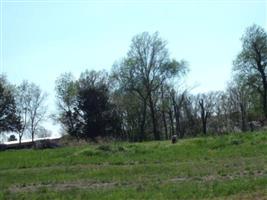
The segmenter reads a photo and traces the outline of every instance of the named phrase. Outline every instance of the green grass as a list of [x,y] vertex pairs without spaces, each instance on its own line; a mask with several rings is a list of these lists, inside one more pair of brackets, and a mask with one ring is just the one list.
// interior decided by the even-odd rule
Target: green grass
[[177,144],[170,144],[171,141],[135,143],[124,143],[120,142],[111,144],[91,145],[44,150],[13,150],[0,152],[0,199],[130,199],[258,199],[267,199],[267,133],[261,132],[257,133],[233,134],[222,136],[179,140]]

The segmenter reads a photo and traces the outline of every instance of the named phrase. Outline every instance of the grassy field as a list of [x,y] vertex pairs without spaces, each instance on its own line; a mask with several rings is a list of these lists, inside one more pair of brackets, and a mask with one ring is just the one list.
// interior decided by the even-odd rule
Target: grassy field
[[94,145],[89,145],[78,147],[68,147],[45,150],[13,150],[0,152],[0,199],[123,199],[224,199],[267,199],[267,133],[257,133],[235,134],[223,136],[179,140],[177,144],[171,145],[170,141],[135,143],[121,143]]

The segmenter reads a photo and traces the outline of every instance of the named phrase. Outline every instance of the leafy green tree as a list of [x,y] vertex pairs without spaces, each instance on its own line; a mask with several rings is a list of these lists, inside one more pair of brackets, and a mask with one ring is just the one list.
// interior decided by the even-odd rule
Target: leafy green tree
[[145,132],[143,127],[146,120],[147,107],[149,107],[150,115],[151,120],[153,129],[154,139],[159,140],[160,136],[158,125],[156,103],[160,97],[159,94],[160,88],[163,83],[175,77],[178,77],[186,72],[186,63],[183,61],[179,62],[175,60],[171,60],[169,54],[167,47],[167,42],[159,37],[159,35],[157,32],[151,35],[146,32],[140,34],[133,37],[131,45],[126,57],[120,64],[117,68],[117,77],[120,79],[121,87],[136,94],[142,102],[143,111],[143,119],[141,124],[141,132]]
[[144,131],[146,121],[144,121],[144,116],[146,116],[146,109],[143,109],[143,105],[141,100],[140,100],[138,96],[131,92],[122,90],[115,90],[112,95],[113,97],[112,102],[116,105],[118,112],[120,116],[120,120],[122,124],[122,138],[128,139],[130,141],[143,141],[148,139],[147,135],[145,135]]
[[80,120],[81,120],[78,109],[78,103],[77,99],[78,91],[78,84],[75,79],[73,75],[70,73],[64,73],[59,76],[56,81],[56,84],[55,91],[56,89],[57,106],[59,113],[60,114],[56,117],[62,125],[64,130],[69,134],[77,138],[78,140],[81,129],[81,125]]
[[250,26],[252,27],[248,27],[246,31],[241,40],[243,41],[242,47],[242,51],[238,55],[234,63],[234,71],[239,74],[239,75],[248,85],[252,87],[261,95],[262,102],[263,113],[266,119],[267,115],[267,68],[266,70],[267,62],[267,34],[265,30],[259,26],[255,25]]
[[17,141],[17,139],[15,135],[10,135],[9,139],[8,137],[8,142]]
[[79,86],[77,99],[79,112],[81,119],[82,128],[81,137],[88,139],[89,138],[94,139],[98,136],[113,136],[117,134],[120,130],[120,122],[119,117],[116,111],[115,105],[110,102],[110,97],[107,76],[106,72],[87,71],[84,73],[82,73],[80,78],[78,81]]
[[2,132],[13,131],[17,131],[21,129],[21,125],[19,116],[17,114],[17,110],[14,95],[14,91],[11,86],[11,85],[8,84],[6,79],[4,76],[0,76],[0,133]]
[[[137,132],[137,136],[131,136],[132,140],[136,141],[137,140],[142,141],[146,139],[145,130],[147,122],[147,116],[148,96],[142,82],[139,77],[138,72],[134,71],[136,69],[131,69],[127,63],[127,60],[123,60],[119,65],[114,65],[113,68],[112,79],[118,82],[115,94],[117,94],[116,104],[119,104],[121,109],[124,110],[125,117],[127,121],[126,120],[125,126],[129,135],[129,131],[133,132]],[[138,131],[136,127],[136,126],[138,126]]]

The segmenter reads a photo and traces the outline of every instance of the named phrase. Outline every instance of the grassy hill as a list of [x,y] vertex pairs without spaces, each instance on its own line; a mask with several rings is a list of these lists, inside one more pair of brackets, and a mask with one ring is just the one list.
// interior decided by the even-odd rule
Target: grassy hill
[[0,152],[0,199],[123,199],[251,199],[267,199],[267,133],[259,133],[234,134],[223,136],[179,140],[177,144],[170,144],[171,141],[135,143],[121,143],[94,145],[87,145],[79,147],[68,147],[45,150],[13,150]]

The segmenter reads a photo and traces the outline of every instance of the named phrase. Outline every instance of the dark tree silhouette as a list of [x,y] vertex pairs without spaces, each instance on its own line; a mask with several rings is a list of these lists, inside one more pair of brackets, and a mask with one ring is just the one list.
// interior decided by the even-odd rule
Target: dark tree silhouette
[[98,136],[106,136],[110,135],[118,130],[119,125],[118,124],[118,116],[113,108],[115,107],[109,101],[108,89],[106,85],[100,85],[102,86],[84,88],[80,89],[78,95],[78,107],[80,111],[83,125],[81,137],[85,138],[89,138],[93,139]]

